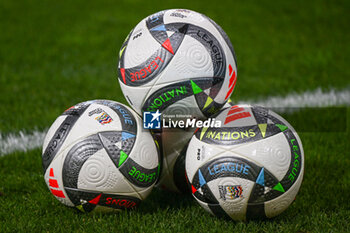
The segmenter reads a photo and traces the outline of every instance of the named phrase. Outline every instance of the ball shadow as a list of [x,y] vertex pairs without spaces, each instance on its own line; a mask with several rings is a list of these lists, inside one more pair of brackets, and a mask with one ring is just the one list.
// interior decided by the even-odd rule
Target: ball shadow
[[139,211],[143,213],[152,213],[157,212],[160,210],[170,209],[175,210],[180,210],[186,207],[197,205],[196,201],[194,199],[190,193],[182,194],[164,190],[162,190],[158,188],[154,188],[154,189],[148,198],[142,202],[138,210]]

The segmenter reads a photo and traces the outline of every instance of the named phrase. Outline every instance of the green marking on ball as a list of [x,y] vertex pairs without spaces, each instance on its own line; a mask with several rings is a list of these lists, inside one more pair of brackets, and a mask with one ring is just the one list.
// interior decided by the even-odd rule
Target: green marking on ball
[[213,100],[209,95],[203,108],[203,109],[207,108],[212,102]]
[[197,94],[203,91],[196,83],[191,80],[192,89],[194,94]]
[[282,185],[280,184],[282,183],[279,183],[273,187],[273,191],[274,190],[282,192],[286,192],[285,191]]
[[284,125],[278,124],[275,125],[282,131],[282,132],[286,130],[287,128],[288,130],[288,127]]
[[120,152],[120,156],[118,166],[119,167],[123,164],[128,157],[128,156],[125,152],[121,150]]

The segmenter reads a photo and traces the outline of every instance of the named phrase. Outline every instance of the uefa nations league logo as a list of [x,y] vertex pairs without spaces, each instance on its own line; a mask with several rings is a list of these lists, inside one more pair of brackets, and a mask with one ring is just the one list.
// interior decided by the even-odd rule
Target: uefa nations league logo
[[156,112],[144,112],[143,115],[144,124],[143,125],[145,129],[160,129],[161,127],[161,119],[160,121],[161,112],[160,114],[158,109]]

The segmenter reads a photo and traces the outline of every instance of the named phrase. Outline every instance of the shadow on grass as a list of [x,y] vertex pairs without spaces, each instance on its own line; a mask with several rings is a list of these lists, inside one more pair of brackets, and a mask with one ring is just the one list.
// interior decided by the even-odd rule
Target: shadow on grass
[[170,209],[175,210],[180,210],[186,207],[198,205],[194,199],[191,194],[180,194],[155,188],[154,189],[148,198],[142,202],[139,208],[139,211],[145,213],[152,213],[156,212],[160,210]]

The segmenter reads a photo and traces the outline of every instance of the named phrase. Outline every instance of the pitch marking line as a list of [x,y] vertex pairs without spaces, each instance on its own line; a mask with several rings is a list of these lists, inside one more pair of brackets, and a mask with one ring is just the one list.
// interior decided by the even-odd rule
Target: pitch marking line
[[[319,88],[313,91],[308,91],[301,94],[290,94],[284,97],[268,97],[267,99],[259,101],[254,100],[240,101],[239,104],[255,104],[264,106],[272,108],[289,108],[312,107],[319,107],[342,106],[350,106],[350,89],[338,90],[333,89],[327,92],[321,91],[323,89]],[[5,135],[0,134],[0,156],[4,156],[10,154],[14,152],[19,151],[25,152],[42,146],[47,130],[42,131],[33,131],[29,133],[26,133],[22,131],[18,133],[12,133]]]
[[34,149],[42,146],[47,130],[43,131],[33,131],[28,134],[21,131],[18,133],[11,133],[4,136],[0,133],[0,156],[3,156],[18,151],[26,151]]
[[245,101],[240,101],[239,104],[252,104],[252,103],[263,106],[271,108],[291,108],[314,107],[320,107],[343,106],[350,106],[350,89],[336,90],[332,89],[328,92],[324,92],[321,88],[319,88],[313,91],[307,91],[301,94],[290,94],[284,97],[268,97],[267,99],[260,101],[253,100]]

